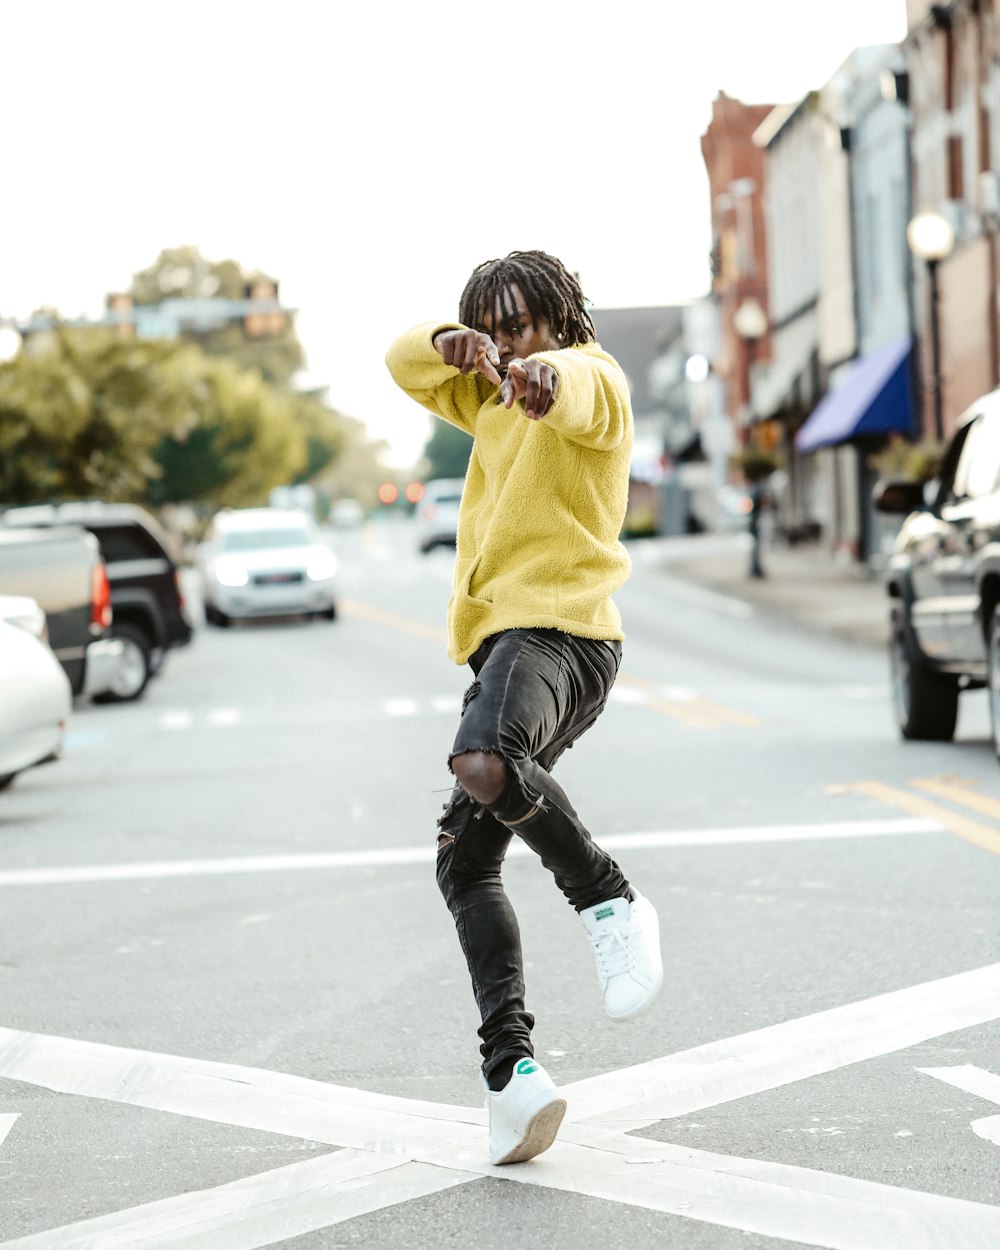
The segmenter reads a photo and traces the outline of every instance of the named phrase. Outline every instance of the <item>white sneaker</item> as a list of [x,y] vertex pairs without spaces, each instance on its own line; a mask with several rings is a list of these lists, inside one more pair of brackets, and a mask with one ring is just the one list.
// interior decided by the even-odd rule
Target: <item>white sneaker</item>
[[583,910],[579,913],[594,949],[599,982],[607,1014],[614,1020],[625,1020],[645,1010],[654,1000],[661,986],[663,974],[657,913],[650,901],[633,889],[633,899],[616,898]]
[[501,1165],[526,1161],[545,1151],[553,1144],[567,1107],[565,1099],[559,1097],[551,1078],[533,1059],[525,1058],[517,1061],[510,1080],[502,1091],[494,1092],[487,1089],[487,1106],[489,1110],[489,1156],[491,1165]]

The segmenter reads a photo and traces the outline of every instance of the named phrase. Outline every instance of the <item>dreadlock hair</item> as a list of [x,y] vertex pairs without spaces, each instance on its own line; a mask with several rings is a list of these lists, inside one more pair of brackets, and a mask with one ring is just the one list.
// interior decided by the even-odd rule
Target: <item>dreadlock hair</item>
[[516,311],[510,288],[516,284],[535,325],[544,319],[556,335],[570,346],[596,341],[596,332],[579,282],[558,259],[542,251],[512,251],[507,257],[483,262],[474,269],[461,296],[459,317],[463,325],[473,327],[488,321],[492,325],[498,304],[510,320],[514,320]]

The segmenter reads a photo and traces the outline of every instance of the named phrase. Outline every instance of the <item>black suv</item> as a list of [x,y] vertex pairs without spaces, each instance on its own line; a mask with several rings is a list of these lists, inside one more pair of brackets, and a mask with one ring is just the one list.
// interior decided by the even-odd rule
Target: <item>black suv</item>
[[140,697],[150,678],[160,669],[167,650],[190,642],[193,630],[179,586],[177,566],[171,552],[171,539],[154,518],[140,507],[91,501],[14,508],[4,511],[2,521],[9,526],[79,525],[96,536],[106,565],[111,594],[112,618],[111,635],[124,642],[124,654],[114,685],[104,693],[95,697],[97,701],[129,701]]
[[994,747],[1000,760],[1000,389],[978,400],[962,417],[958,429],[945,450],[938,483],[931,487],[911,481],[887,480],[875,487],[875,506],[884,513],[908,513],[897,538],[889,564],[887,586],[891,601],[891,664],[893,697],[901,734],[908,739],[951,741],[955,731],[960,691],[989,687]]

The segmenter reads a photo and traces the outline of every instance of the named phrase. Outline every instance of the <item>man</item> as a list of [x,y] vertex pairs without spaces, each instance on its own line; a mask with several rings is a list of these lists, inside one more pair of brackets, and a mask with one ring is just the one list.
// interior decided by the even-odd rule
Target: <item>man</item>
[[522,953],[517,921],[501,881],[501,863],[515,833],[537,854],[581,919],[594,948],[605,1008],[614,1020],[628,1019],[649,1006],[663,981],[656,910],[628,882],[613,859],[597,846],[550,771],[558,758],[600,716],[620,665],[622,630],[611,596],[627,579],[630,559],[618,539],[627,503],[632,421],[626,380],[617,363],[599,347],[579,283],[555,257],[533,250],[478,265],[462,293],[459,322],[422,324],[393,343],[386,360],[394,379],[413,399],[474,437],[460,513],[454,583],[448,614],[449,656],[474,671],[449,763],[457,784],[439,822],[437,880],[455,921],[483,1021],[479,1032],[490,1119],[490,1162],[500,1164],[528,1160],[552,1145],[567,1106],[547,1074],[532,1058],[533,1017],[525,1008]]

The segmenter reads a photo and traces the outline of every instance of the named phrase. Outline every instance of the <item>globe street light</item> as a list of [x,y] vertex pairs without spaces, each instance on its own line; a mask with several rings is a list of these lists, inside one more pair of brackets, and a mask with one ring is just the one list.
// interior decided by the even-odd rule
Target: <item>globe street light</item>
[[22,338],[15,326],[0,322],[0,364],[15,359],[22,345]]
[[940,441],[943,437],[943,417],[938,266],[951,252],[954,246],[954,232],[949,222],[942,215],[929,211],[923,211],[914,216],[907,228],[907,241],[912,253],[926,263],[930,292],[930,322],[935,436]]

